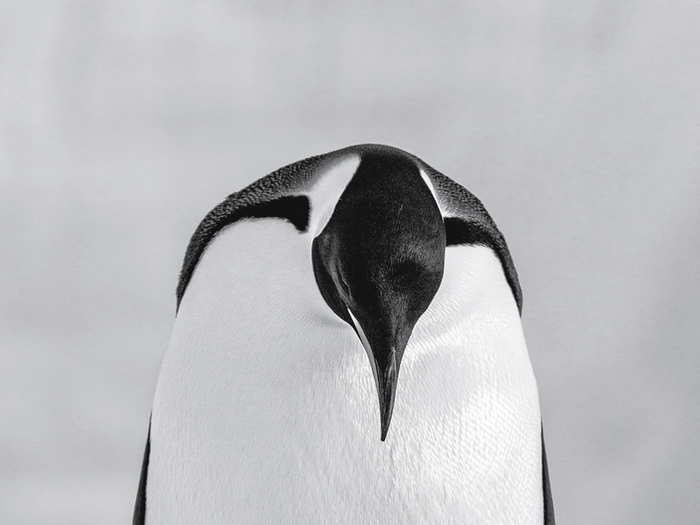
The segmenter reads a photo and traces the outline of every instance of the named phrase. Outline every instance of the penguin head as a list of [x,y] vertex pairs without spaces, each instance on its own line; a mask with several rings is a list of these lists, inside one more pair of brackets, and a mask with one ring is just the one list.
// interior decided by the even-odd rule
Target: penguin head
[[312,257],[314,272],[319,289],[329,307],[355,330],[368,355],[374,376],[378,397],[381,428],[381,441],[385,440],[391,419],[402,357],[416,322],[429,306],[442,281],[446,241],[444,222],[434,197],[414,164],[402,156],[368,156],[363,158],[355,174],[338,201],[328,222],[312,243]]

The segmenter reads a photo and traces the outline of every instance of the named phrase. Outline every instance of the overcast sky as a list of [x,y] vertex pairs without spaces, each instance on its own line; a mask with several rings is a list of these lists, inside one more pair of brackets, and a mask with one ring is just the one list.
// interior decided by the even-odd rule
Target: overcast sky
[[449,2],[418,8],[396,3],[264,2],[269,7],[250,9],[233,2],[46,2],[0,3],[0,290],[0,416],[0,519],[1,523],[125,524],[132,511],[152,394],[173,317],[176,278],[187,241],[201,217],[228,194],[288,162],[353,143],[384,142],[411,151],[479,195],[507,237],[523,285],[525,330],[540,389],[558,522],[575,525],[690,523],[697,520],[699,475],[700,299],[700,3],[679,1]]

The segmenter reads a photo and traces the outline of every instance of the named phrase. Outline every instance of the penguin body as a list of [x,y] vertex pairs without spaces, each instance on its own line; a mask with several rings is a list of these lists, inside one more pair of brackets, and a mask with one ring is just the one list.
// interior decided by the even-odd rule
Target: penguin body
[[[348,148],[286,167],[227,199],[205,218],[190,242],[178,290],[178,310],[171,340],[160,371],[135,518],[136,523],[420,523],[553,524],[543,453],[538,395],[520,323],[520,288],[504,240],[476,198],[411,155],[390,147],[367,145]],[[374,323],[383,313],[369,309],[371,292],[356,267],[386,278],[393,288],[406,288],[400,295],[379,294],[403,314],[385,317],[391,330]],[[410,319],[403,340],[395,318]],[[422,243],[411,244],[412,231],[426,230]],[[392,245],[396,260],[386,264],[383,248]],[[441,230],[431,231],[431,213],[440,219]],[[412,282],[413,263],[420,265],[421,279]],[[394,339],[378,350],[384,333],[394,334]],[[381,417],[381,440],[377,430],[378,394]],[[433,258],[433,245],[447,246]],[[397,277],[392,271],[409,266]]]

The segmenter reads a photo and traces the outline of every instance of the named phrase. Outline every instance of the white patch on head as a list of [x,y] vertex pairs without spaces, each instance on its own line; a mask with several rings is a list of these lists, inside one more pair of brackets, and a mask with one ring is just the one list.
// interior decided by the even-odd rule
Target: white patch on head
[[311,214],[309,222],[309,233],[315,238],[325,227],[332,214],[339,199],[360,165],[361,157],[356,154],[348,154],[338,159],[334,160],[320,168],[321,173],[315,178],[313,185],[303,191],[311,201]]
[[444,211],[439,200],[431,180],[420,166],[418,167],[421,177],[427,186],[431,193],[433,197],[438,208],[444,217]]
[[375,382],[362,345],[352,328],[335,316],[322,299],[313,276],[309,247],[287,222],[271,219],[246,220],[222,230],[204,253],[181,304],[168,350],[164,358],[153,407],[146,523],[474,523],[495,525],[542,524],[542,492],[539,412],[536,388],[515,303],[496,255],[484,246],[448,247],[443,282],[429,308],[418,321],[403,356],[390,432],[385,442],[380,442]]

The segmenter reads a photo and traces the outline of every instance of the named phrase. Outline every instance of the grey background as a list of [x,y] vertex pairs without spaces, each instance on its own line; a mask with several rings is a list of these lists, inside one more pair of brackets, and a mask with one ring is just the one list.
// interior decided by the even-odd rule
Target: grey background
[[151,398],[173,317],[175,280],[189,235],[204,213],[229,193],[285,163],[352,143],[385,142],[414,152],[482,197],[509,240],[525,292],[524,323],[541,392],[556,507],[561,524],[647,524],[696,522],[698,514],[699,355],[700,157],[700,5],[696,2],[448,2],[428,7],[366,3],[278,2],[252,8],[233,2],[48,2],[0,3],[0,287],[0,519],[1,523],[104,524],[127,522],[135,493]]

